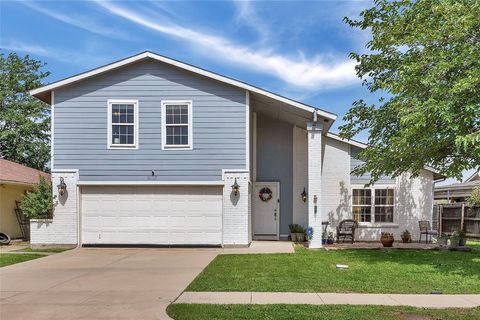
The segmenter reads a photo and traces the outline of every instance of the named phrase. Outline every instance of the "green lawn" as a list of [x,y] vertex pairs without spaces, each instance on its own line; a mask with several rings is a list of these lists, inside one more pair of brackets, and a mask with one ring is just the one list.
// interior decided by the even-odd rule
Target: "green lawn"
[[22,262],[38,258],[44,257],[44,255],[36,254],[15,254],[3,253],[1,254],[0,255],[0,267],[4,267],[5,266]]
[[214,319],[242,319],[249,320],[260,319],[264,320],[301,319],[358,320],[383,320],[387,319],[400,320],[465,320],[480,319],[480,308],[470,309],[424,309],[408,307],[368,306],[355,306],[333,305],[312,306],[308,305],[213,305],[191,304],[172,304],[166,309],[169,316],[177,320],[203,319],[207,320]]
[[[376,250],[355,250],[317,251],[298,248],[294,254],[218,255],[188,287],[186,291],[226,291],[335,292],[384,293],[430,293],[434,291],[440,291],[446,294],[473,293],[480,293],[480,247],[476,246],[473,252],[430,251],[422,250],[415,251],[399,250],[386,251]],[[349,265],[349,270],[339,270],[334,266],[339,263]]]

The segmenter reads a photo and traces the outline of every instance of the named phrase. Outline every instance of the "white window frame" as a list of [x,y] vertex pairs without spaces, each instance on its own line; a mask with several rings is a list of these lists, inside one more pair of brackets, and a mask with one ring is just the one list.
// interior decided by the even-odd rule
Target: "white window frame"
[[[162,150],[193,150],[193,121],[192,106],[193,104],[191,100],[162,100],[161,103],[161,146]],[[167,145],[166,142],[166,106],[174,104],[176,105],[181,104],[187,105],[188,109],[188,125],[187,123],[188,131],[188,145]]]
[[[138,145],[139,137],[138,131],[139,125],[138,126],[139,118],[139,105],[138,100],[126,99],[109,99],[107,102],[107,119],[108,123],[107,132],[107,149],[138,149]],[[134,124],[133,122],[134,130],[134,144],[113,144],[112,137],[112,104],[134,104]]]
[[[350,189],[350,195],[351,193],[350,202],[350,213],[353,220],[353,189],[370,189],[371,191],[371,222],[358,222],[360,226],[372,226],[376,225],[383,226],[396,226],[397,224],[395,214],[397,210],[396,205],[396,185],[380,185],[372,187],[366,187],[363,185],[352,185]],[[378,189],[380,190],[387,189],[393,190],[393,222],[377,222],[375,219],[375,190]],[[378,205],[381,206],[388,206],[386,205]]]

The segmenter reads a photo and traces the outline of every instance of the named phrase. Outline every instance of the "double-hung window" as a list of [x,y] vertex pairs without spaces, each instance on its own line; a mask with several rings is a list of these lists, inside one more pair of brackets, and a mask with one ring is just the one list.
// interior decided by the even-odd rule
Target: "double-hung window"
[[394,189],[390,188],[365,188],[361,189],[352,189],[352,209],[353,219],[359,222],[378,223],[393,223],[394,221],[393,217],[394,211]]
[[375,189],[375,198],[374,202],[375,208],[375,222],[393,222],[394,200],[394,189]]
[[138,100],[108,100],[108,147],[112,149],[115,148],[138,148]]
[[372,204],[371,189],[353,189],[352,206],[352,211],[354,220],[361,222],[371,222],[371,209]]
[[163,149],[192,149],[192,101],[162,101],[162,146]]

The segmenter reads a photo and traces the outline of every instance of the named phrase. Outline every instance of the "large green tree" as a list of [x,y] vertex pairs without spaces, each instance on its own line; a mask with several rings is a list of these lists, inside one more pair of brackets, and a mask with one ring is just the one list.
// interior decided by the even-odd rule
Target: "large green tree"
[[372,8],[362,11],[359,19],[344,18],[349,26],[371,32],[372,38],[367,44],[368,54],[351,53],[351,57],[358,62],[356,72],[370,92],[382,93],[383,98],[376,104],[370,105],[358,99],[344,117],[346,124],[340,127],[341,137],[350,138],[363,131],[369,133],[368,146],[359,156],[366,162],[355,169],[354,173],[360,174],[371,171],[373,182],[383,175],[397,176],[405,171],[417,175],[425,165],[430,165],[447,176],[460,178],[463,170],[480,167],[480,1],[470,0],[439,0],[397,1],[377,0]]
[[1,52],[0,60],[0,156],[6,159],[39,169],[43,171],[50,157],[49,148],[50,110],[48,105],[29,95],[29,90],[42,86],[42,80],[50,74],[42,70],[44,63],[31,59],[28,55],[21,57],[14,53],[10,53],[7,57]]

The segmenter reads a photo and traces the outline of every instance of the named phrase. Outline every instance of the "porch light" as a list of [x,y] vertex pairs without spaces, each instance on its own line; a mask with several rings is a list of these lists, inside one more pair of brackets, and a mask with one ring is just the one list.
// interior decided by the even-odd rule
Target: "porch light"
[[232,187],[232,192],[233,192],[235,196],[237,196],[239,192],[240,186],[237,182],[237,178],[235,178],[234,184],[230,187]]
[[60,182],[57,186],[59,195],[62,196],[65,192],[67,187],[63,177],[60,177]]
[[302,201],[305,202],[307,201],[307,196],[309,194],[307,194],[304,186],[303,192],[301,194]]

